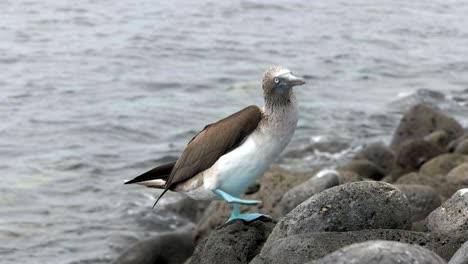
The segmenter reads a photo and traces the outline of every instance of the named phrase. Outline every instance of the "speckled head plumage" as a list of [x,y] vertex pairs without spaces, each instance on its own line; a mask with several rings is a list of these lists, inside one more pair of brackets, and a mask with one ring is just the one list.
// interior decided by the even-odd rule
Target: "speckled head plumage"
[[268,105],[268,103],[272,103],[275,105],[288,103],[290,95],[292,91],[292,87],[305,84],[305,81],[301,78],[293,75],[291,71],[281,66],[277,66],[269,69],[265,72],[262,83],[262,87],[264,92],[265,101]]

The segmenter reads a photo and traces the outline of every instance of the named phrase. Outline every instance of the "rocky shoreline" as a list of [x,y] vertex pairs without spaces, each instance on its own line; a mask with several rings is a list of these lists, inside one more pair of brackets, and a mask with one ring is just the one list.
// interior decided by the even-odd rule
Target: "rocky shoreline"
[[231,210],[230,205],[222,201],[200,203],[187,199],[181,200],[174,210],[192,219],[195,224],[194,228],[163,234],[151,239],[138,242],[112,263],[116,264],[139,263],[143,264],[158,263],[249,263],[253,264],[296,263],[440,263],[459,264],[468,262],[468,132],[454,119],[427,105],[417,104],[410,108],[403,116],[388,147],[382,143],[371,143],[363,147],[350,161],[334,170],[315,170],[308,172],[290,172],[274,166],[254,185],[247,192],[243,198],[262,200],[262,204],[250,207],[241,207],[241,212],[259,212],[273,216],[273,220],[261,219],[248,223],[238,220],[225,224]]

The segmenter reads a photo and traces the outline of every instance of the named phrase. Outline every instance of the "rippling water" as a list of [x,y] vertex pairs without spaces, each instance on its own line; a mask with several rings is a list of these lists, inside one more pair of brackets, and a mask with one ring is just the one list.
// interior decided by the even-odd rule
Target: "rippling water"
[[[426,100],[445,110],[467,125],[468,72],[468,4],[464,1],[445,0],[423,1],[302,1],[166,1],[132,0],[110,1],[6,0],[1,3],[0,34],[0,148],[2,183],[0,187],[0,252],[2,263],[107,263],[131,243],[159,232],[189,224],[166,210],[151,210],[155,191],[134,186],[122,186],[123,182],[160,163],[175,159],[191,136],[206,125],[250,104],[262,104],[260,80],[264,70],[273,65],[283,65],[306,77],[308,84],[296,89],[301,105],[301,120],[290,149],[304,147],[315,142],[348,142],[350,149],[364,142],[379,140],[388,141],[402,110],[414,102]],[[315,165],[321,158],[311,158],[287,161],[302,168]],[[162,203],[162,207],[178,197],[169,195]]]

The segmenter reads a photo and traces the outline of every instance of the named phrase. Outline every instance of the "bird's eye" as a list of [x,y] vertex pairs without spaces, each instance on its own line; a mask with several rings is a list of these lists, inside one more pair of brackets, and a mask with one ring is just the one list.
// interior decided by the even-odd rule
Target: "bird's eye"
[[274,78],[274,82],[277,83],[279,83],[279,78],[275,77],[277,78]]

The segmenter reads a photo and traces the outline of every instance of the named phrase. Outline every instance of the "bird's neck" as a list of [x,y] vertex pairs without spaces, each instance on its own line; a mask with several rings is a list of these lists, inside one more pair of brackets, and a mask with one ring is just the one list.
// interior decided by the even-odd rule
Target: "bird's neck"
[[264,114],[269,116],[274,115],[281,114],[288,110],[289,109],[296,109],[297,105],[296,98],[292,90],[288,90],[288,94],[284,95],[285,94],[265,95],[264,98]]

